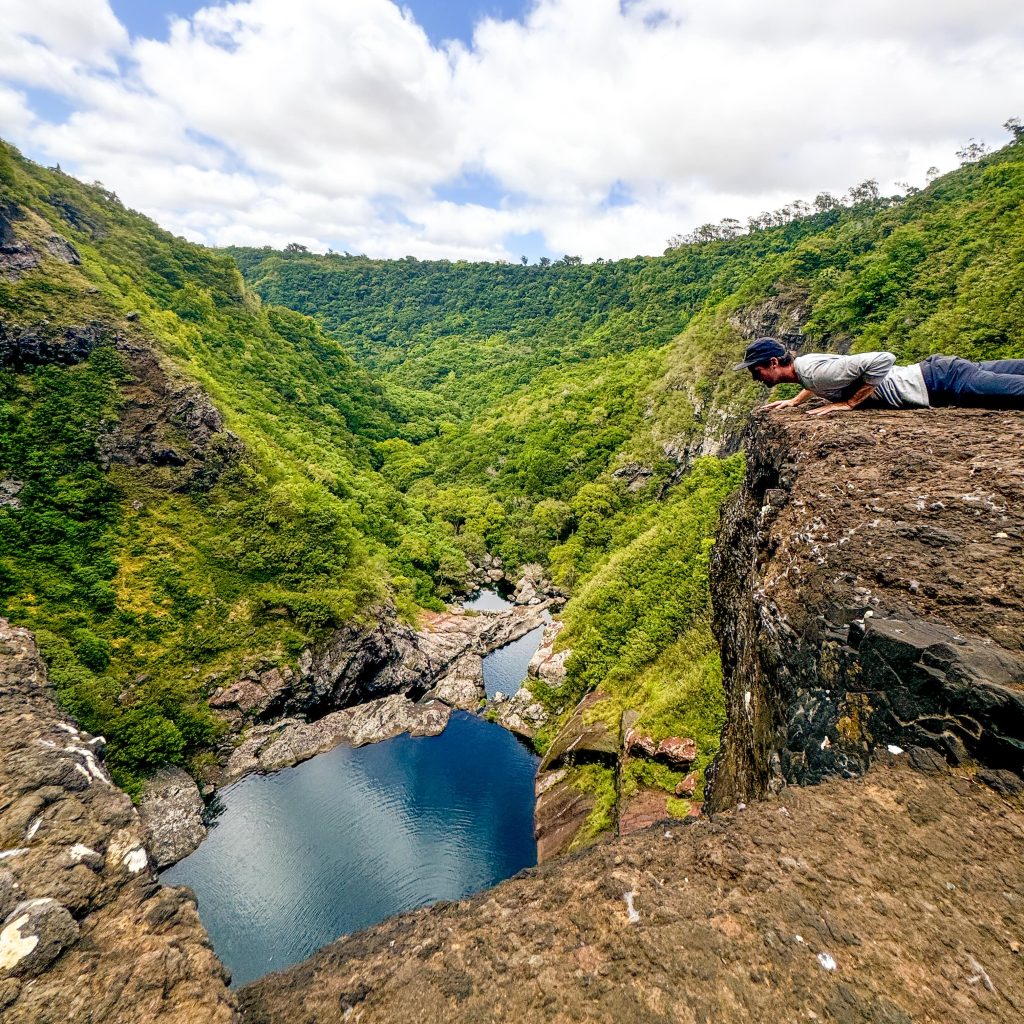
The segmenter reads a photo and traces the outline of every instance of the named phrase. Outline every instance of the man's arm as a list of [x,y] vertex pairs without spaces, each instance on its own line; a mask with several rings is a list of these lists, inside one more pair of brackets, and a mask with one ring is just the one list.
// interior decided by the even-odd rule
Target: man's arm
[[868,400],[875,391],[875,384],[864,384],[850,398],[842,402],[831,403],[821,408],[810,411],[809,415],[821,416],[843,411],[850,411]]
[[786,400],[780,400],[768,403],[761,407],[764,410],[787,408],[793,407],[804,403],[815,396],[813,392],[803,388],[794,398]]

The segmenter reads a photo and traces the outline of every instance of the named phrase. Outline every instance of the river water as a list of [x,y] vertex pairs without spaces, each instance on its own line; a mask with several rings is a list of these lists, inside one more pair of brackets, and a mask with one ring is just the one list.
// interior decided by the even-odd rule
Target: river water
[[[444,899],[456,899],[490,886],[537,862],[533,828],[535,755],[505,729],[463,712],[455,712],[441,736],[412,738],[406,735],[357,749],[342,746],[297,766],[269,776],[250,776],[220,793],[222,811],[199,849],[161,875],[163,883],[193,887],[215,949],[238,985],[302,960],[335,939],[398,913]],[[514,692],[540,639],[538,634],[530,651],[521,639],[515,656],[506,656],[498,675],[505,680],[522,671],[505,689]],[[485,658],[485,673],[501,650]]]

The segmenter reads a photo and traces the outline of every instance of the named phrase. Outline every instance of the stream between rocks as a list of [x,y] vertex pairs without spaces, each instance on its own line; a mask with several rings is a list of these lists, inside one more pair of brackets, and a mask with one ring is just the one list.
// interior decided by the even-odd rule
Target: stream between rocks
[[[162,883],[190,886],[198,895],[200,915],[236,986],[302,960],[334,939],[402,912],[441,900],[455,900],[492,885],[537,862],[533,815],[536,756],[521,741],[501,727],[464,712],[453,712],[445,731],[434,737],[402,736],[356,748],[343,745],[292,768],[268,775],[251,775],[220,792],[220,811],[199,849],[161,874]],[[542,627],[484,658],[487,693],[516,690],[541,639]],[[484,591],[467,609],[511,607],[496,594]]]

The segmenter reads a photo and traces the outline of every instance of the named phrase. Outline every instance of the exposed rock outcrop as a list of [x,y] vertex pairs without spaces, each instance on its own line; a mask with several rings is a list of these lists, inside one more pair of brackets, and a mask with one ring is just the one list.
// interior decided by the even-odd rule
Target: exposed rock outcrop
[[197,785],[191,776],[181,768],[166,768],[159,771],[146,782],[139,807],[140,818],[148,833],[147,845],[158,870],[175,863],[194,851],[206,836],[207,830],[203,819],[205,807]]
[[730,316],[729,323],[746,342],[765,336],[775,337],[791,348],[800,351],[804,341],[803,328],[810,316],[810,306],[806,291],[781,284],[776,285],[775,294],[756,304],[740,308]]
[[344,743],[357,747],[407,733],[414,736],[431,736],[440,734],[446,726],[452,709],[442,702],[415,703],[399,694],[392,695],[329,714],[312,722],[293,719],[285,719],[269,725],[256,726],[247,732],[242,742],[229,758],[225,772],[228,782],[255,771],[271,772],[300,763]]
[[566,676],[566,662],[571,654],[571,649],[565,648],[557,652],[553,650],[556,639],[564,627],[564,622],[556,621],[546,625],[543,632],[541,642],[527,666],[528,677],[540,679],[549,686],[555,688],[559,687],[564,683]]
[[544,708],[527,687],[521,686],[517,692],[508,698],[498,694],[488,707],[488,712],[498,724],[525,739],[532,739],[549,718]]
[[468,711],[477,711],[485,697],[485,688],[482,657],[474,652],[459,657],[425,696],[429,699],[434,698],[443,702],[451,707]]
[[148,343],[130,340],[118,334],[116,340],[118,349],[126,359],[131,378],[122,385],[124,401],[117,420],[98,442],[99,451],[106,465],[117,464],[143,469],[173,490],[199,492],[211,489],[224,471],[242,457],[244,448],[238,437],[225,427],[221,414],[202,390],[184,380],[155,353]]
[[[398,621],[393,609],[382,608],[370,623],[351,623],[336,631],[320,650],[303,652],[297,669],[257,665],[239,680],[215,692],[209,701],[239,731],[253,724],[240,749],[249,750],[250,739],[262,751],[277,732],[259,727],[274,723],[289,729],[287,743],[274,749],[283,753],[284,746],[293,745],[296,751],[322,752],[339,742],[348,742],[348,718],[333,716],[343,708],[358,711],[360,706],[386,707],[403,719],[415,714],[405,708],[428,694],[453,707],[477,711],[483,698],[481,657],[541,625],[551,601],[497,612],[464,613],[460,610],[443,613],[425,612],[419,631]],[[266,768],[263,757],[234,752],[230,777]],[[275,752],[269,759],[278,767],[304,759],[308,754],[283,762]],[[404,731],[381,725],[377,739]],[[404,702],[380,705],[381,697],[401,696]]]
[[612,729],[596,712],[605,696],[596,690],[581,700],[570,717],[557,733],[538,767],[535,785],[535,833],[537,840],[539,863],[568,852],[595,806],[593,794],[578,789],[571,768],[595,762],[612,768],[618,760],[620,744],[619,728]]
[[164,889],[156,883],[143,825],[128,796],[113,786],[102,764],[103,741],[83,733],[56,709],[42,662],[30,634],[0,619],[0,789],[0,1011],[5,1024],[62,1024],[71,1019],[133,1024],[155,1021],[188,1024],[195,1020],[227,1023],[234,1020],[233,1001],[227,989],[224,969],[215,956],[196,911],[194,896],[186,889]]
[[0,366],[20,371],[29,366],[48,364],[73,365],[87,358],[108,330],[103,323],[90,323],[51,329],[35,327],[28,330],[0,321]]
[[712,801],[717,808],[750,799],[789,782],[810,783],[832,775],[859,776],[880,747],[933,746],[955,764],[972,760],[994,770],[1024,771],[1024,535],[1024,418],[1018,413],[938,409],[919,412],[867,412],[819,420],[799,412],[760,414],[748,435],[746,485],[725,511],[712,566],[716,633],[720,639],[729,705],[725,739],[713,772]]

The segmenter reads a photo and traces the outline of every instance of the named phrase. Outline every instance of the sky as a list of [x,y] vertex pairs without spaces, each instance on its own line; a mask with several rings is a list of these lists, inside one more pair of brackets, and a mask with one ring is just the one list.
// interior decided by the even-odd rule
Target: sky
[[873,178],[890,194],[900,181],[922,186],[928,168],[953,169],[957,150],[972,137],[998,147],[1008,138],[1000,126],[1010,117],[1024,117],[1024,5],[1017,0],[713,0],[236,0],[0,0],[0,135],[32,158],[102,184],[176,234],[211,245],[303,245],[375,256],[491,260],[581,255],[585,260],[660,253],[670,237],[727,217],[740,219]]

